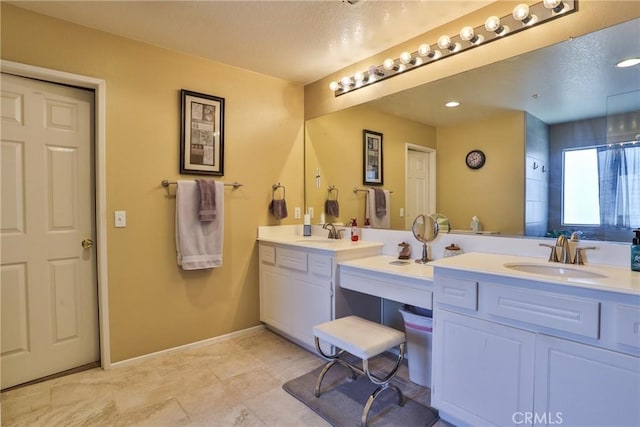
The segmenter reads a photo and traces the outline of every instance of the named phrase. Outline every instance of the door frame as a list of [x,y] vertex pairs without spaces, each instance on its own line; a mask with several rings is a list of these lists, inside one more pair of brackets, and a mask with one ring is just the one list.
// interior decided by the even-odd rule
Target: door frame
[[53,83],[70,85],[91,90],[95,92],[94,113],[95,126],[94,133],[95,157],[95,168],[94,172],[96,181],[95,195],[96,199],[96,221],[97,275],[100,349],[101,361],[101,368],[106,369],[111,368],[110,346],[108,285],[107,276],[107,222],[106,199],[106,81],[101,79],[9,61],[0,60],[0,71],[27,78],[33,78]]
[[[405,143],[405,195],[407,194],[408,182],[408,178],[407,176],[409,151],[418,151],[427,153],[429,165],[429,198],[427,202],[428,206],[428,214],[437,213],[436,206],[436,151],[435,149],[411,143]],[[406,210],[406,201],[405,199],[405,212]],[[407,221],[405,218],[405,224]]]

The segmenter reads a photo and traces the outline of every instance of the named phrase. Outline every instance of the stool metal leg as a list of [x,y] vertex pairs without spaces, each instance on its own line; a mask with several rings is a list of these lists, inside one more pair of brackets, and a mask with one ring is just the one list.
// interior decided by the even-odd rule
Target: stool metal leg
[[322,382],[324,377],[331,367],[337,364],[345,367],[349,369],[351,373],[351,379],[355,380],[357,377],[356,371],[354,369],[349,363],[344,361],[339,358],[344,352],[343,350],[338,351],[332,355],[328,355],[323,352],[320,346],[319,339],[316,337],[314,337],[314,341],[317,352],[325,359],[329,360],[322,370],[318,377],[314,393],[315,397],[319,397],[321,393],[320,391]]
[[393,385],[387,383],[378,387],[369,397],[363,410],[361,418],[361,426],[366,427],[369,412],[376,398],[383,392],[388,389],[394,389],[398,395],[398,404],[400,407],[404,406],[405,400],[402,392],[397,386]]
[[361,426],[366,427],[369,412],[376,398],[384,391],[388,389],[394,389],[398,395],[398,405],[402,407],[405,403],[403,394],[397,386],[389,384],[389,382],[397,373],[404,355],[405,349],[405,345],[403,342],[399,347],[400,349],[398,357],[393,368],[386,377],[382,378],[383,379],[377,377],[370,372],[367,359],[362,360],[363,370],[371,381],[379,386],[369,397],[363,410],[361,418]]

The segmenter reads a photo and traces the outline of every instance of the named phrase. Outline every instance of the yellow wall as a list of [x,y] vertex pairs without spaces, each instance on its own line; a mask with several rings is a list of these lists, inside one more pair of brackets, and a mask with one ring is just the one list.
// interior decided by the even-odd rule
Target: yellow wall
[[[524,166],[525,136],[525,118],[523,112],[511,112],[489,118],[456,126],[437,128],[437,211],[447,216],[453,229],[468,229],[473,215],[478,216],[484,229],[498,231],[502,234],[513,235],[524,235],[524,193],[525,189]],[[465,163],[466,154],[473,149],[480,149],[486,154],[486,163],[481,169],[473,170],[467,167]]]
[[[1,59],[105,79],[106,83],[106,168],[107,187],[109,316],[113,362],[259,325],[258,264],[255,238],[257,225],[276,224],[267,211],[272,183],[279,182],[286,186],[288,206],[303,206],[303,87],[297,84],[114,36],[32,13],[2,2],[1,9]],[[179,90],[183,88],[226,98],[224,181],[239,181],[245,186],[234,192],[228,187],[225,194],[224,263],[222,268],[206,271],[184,272],[176,265],[174,235],[175,199],[167,197],[159,182],[163,179],[178,180]],[[127,210],[127,228],[115,230],[112,221],[114,210]],[[294,223],[291,217],[282,223]]]
[[[405,218],[400,216],[399,208],[405,208],[405,144],[409,143],[436,148],[435,128],[416,122],[383,113],[370,107],[358,106],[349,109],[307,121],[305,127],[305,138],[306,188],[307,206],[313,207],[315,212],[314,224],[319,221],[319,214],[323,211],[329,185],[333,185],[339,189],[340,217],[336,221],[348,223],[351,218],[357,218],[360,226],[364,225],[365,194],[352,192],[354,187],[363,188],[363,129],[383,133],[383,188],[393,191],[390,198],[391,210],[391,229],[405,229]],[[320,189],[316,188],[314,176],[317,168],[320,168],[321,182]],[[327,221],[335,219],[327,217]]]

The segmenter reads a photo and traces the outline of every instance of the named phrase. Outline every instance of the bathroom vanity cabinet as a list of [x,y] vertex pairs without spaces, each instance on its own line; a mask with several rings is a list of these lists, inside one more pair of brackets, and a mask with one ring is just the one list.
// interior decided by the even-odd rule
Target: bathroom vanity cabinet
[[440,411],[441,417],[458,425],[491,425],[636,426],[640,423],[640,294],[554,284],[515,276],[511,277],[436,267],[434,271],[434,355],[432,405]]
[[306,244],[297,242],[291,243],[261,242],[259,246],[260,272],[260,320],[269,327],[311,350],[315,349],[312,331],[313,326],[335,319],[337,314],[344,315],[341,302],[345,299],[335,285],[337,261],[378,254],[381,245],[352,245],[348,242],[310,242]]

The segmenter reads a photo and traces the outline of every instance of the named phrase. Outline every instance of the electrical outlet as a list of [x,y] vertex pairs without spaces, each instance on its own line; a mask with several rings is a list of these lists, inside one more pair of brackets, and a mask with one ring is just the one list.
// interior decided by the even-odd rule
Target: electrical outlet
[[294,218],[296,219],[300,219],[301,217],[301,208],[299,207],[295,207],[294,212]]
[[114,215],[115,227],[118,228],[122,228],[126,227],[126,211],[115,211]]
[[314,218],[314,209],[313,207],[309,207],[308,209],[308,213],[310,217],[310,218]]

